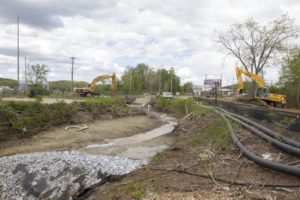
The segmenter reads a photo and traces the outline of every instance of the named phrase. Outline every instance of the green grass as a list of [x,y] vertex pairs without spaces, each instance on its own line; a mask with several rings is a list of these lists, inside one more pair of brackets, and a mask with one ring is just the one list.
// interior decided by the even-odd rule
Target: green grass
[[198,134],[194,136],[192,140],[194,145],[197,146],[202,146],[207,144],[211,142],[212,143],[216,145],[222,150],[227,150],[230,146],[232,144],[231,140],[229,136],[229,132],[226,125],[226,122],[217,116],[216,117],[215,121],[214,121],[205,128],[201,130]]
[[[192,139],[193,145],[198,146],[204,146],[208,144],[208,143],[212,143],[216,145],[223,150],[228,149],[232,143],[229,134],[225,121],[218,116],[218,115],[207,109],[201,108],[196,105],[197,102],[191,99],[168,99],[159,97],[154,100],[154,107],[163,112],[168,112],[175,113],[181,116],[185,115],[185,103],[188,107],[190,113],[192,110],[194,114],[203,117],[207,117],[211,119],[209,123],[211,123],[205,128],[199,130],[199,133],[195,135]],[[238,125],[233,124],[234,128]]]
[[143,196],[145,193],[146,189],[144,185],[140,183],[136,182],[129,182],[123,185],[117,185],[111,188],[107,191],[106,192],[105,199],[127,199],[140,200]]
[[186,114],[186,109],[185,107],[187,106],[189,112],[191,112],[193,108],[192,107],[193,104],[195,104],[195,101],[192,99],[171,99],[160,97],[156,97],[153,102],[154,107],[160,111],[162,112],[173,113],[178,114],[176,115],[182,116]]

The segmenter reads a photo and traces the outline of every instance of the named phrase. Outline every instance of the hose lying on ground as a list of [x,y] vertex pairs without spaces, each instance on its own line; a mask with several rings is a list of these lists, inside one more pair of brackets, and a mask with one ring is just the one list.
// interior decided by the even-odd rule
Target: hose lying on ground
[[247,158],[259,165],[264,167],[289,174],[295,176],[300,177],[300,169],[295,167],[292,167],[288,165],[270,161],[262,158],[249,151],[249,150],[244,147],[238,139],[236,135],[232,126],[227,118],[219,111],[210,107],[198,104],[198,106],[203,108],[208,109],[213,111],[222,117],[224,121],[225,121],[230,132],[230,135],[232,139],[237,146]]
[[236,114],[232,113],[220,108],[216,107],[215,108],[227,114],[237,118],[245,122],[254,126],[264,132],[270,136],[279,140],[285,143],[295,147],[300,148],[300,143],[284,136],[280,134],[279,134],[272,130],[260,124],[246,118]]
[[236,122],[241,125],[245,128],[249,130],[261,138],[269,142],[273,145],[286,152],[296,156],[300,157],[300,149],[296,147],[289,145],[278,140],[272,137],[271,137],[263,132],[244,122],[231,116],[232,115],[225,114],[225,116]]

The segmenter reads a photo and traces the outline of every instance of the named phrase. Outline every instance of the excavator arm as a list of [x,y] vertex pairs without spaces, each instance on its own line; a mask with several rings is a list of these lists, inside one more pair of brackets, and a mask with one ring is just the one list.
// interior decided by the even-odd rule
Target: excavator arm
[[113,75],[105,75],[96,77],[89,86],[89,87],[91,91],[95,91],[96,87],[96,85],[98,82],[110,79],[112,79],[112,91],[115,91],[116,85],[116,77],[114,72]]
[[79,94],[85,95],[94,93],[96,88],[96,85],[98,82],[110,79],[112,80],[111,89],[112,89],[112,93],[113,97],[115,95],[116,87],[116,76],[114,72],[113,75],[107,75],[99,76],[94,79],[91,84],[84,88],[74,88],[74,91]]
[[255,99],[264,101],[268,104],[275,106],[278,104],[281,104],[283,108],[284,106],[285,108],[286,100],[286,96],[284,95],[269,93],[269,89],[261,77],[257,75],[241,69],[238,67],[236,67],[236,74],[238,82],[237,93],[240,94],[244,93],[244,86],[243,82],[242,77],[243,74],[249,77],[256,82],[259,86],[256,92],[256,96]]
[[260,88],[264,88],[266,85],[264,81],[263,81],[261,77],[255,74],[253,74],[247,71],[243,70],[238,67],[236,67],[236,74],[238,82],[237,93],[238,93],[240,94],[244,92],[244,86],[242,78],[242,74],[243,74],[249,77],[253,80],[258,84]]

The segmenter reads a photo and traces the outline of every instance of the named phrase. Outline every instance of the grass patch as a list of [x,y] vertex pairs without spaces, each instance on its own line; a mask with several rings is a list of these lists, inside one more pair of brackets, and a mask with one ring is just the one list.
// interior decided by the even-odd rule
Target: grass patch
[[111,188],[106,192],[105,199],[129,199],[138,200],[142,199],[143,195],[145,194],[146,188],[143,184],[135,182],[129,182],[129,183],[119,186],[117,185]]
[[192,141],[195,146],[201,146],[205,145],[209,142],[210,142],[216,145],[222,150],[227,150],[230,146],[232,143],[229,135],[228,132],[227,126],[225,121],[220,118],[216,116],[215,120],[210,124],[209,124],[207,128],[201,130],[201,132],[193,137]]
[[195,104],[195,101],[192,99],[170,99],[162,97],[157,97],[152,101],[153,106],[161,112],[174,113],[180,116],[182,116],[186,114],[186,108],[190,113],[193,109],[193,105]]
[[[163,112],[169,112],[174,113],[180,116],[186,115],[185,108],[187,104],[189,112],[194,112],[194,114],[203,117],[208,117],[212,119],[208,127],[201,129],[200,132],[193,137],[192,140],[193,145],[198,146],[203,146],[210,142],[218,146],[221,150],[225,150],[229,148],[232,143],[230,138],[228,129],[225,121],[218,116],[218,115],[207,109],[197,106],[197,102],[192,99],[170,99],[159,97],[154,100],[154,107]],[[238,126],[234,123],[232,123],[235,128]]]

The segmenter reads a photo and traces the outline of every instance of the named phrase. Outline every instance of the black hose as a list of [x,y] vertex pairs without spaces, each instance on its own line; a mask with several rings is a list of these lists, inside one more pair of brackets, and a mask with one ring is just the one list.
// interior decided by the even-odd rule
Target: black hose
[[269,142],[273,145],[278,147],[280,149],[286,152],[296,156],[300,157],[300,149],[296,147],[286,144],[266,134],[259,130],[244,122],[231,116],[227,114],[224,115],[243,126],[245,128],[249,130],[261,138]]
[[234,131],[234,130],[229,121],[222,113],[210,107],[199,105],[200,107],[212,110],[221,116],[226,123],[228,128],[229,128],[231,138],[232,138],[234,142],[237,146],[247,158],[259,165],[270,169],[282,172],[295,176],[300,177],[300,169],[295,167],[292,167],[288,165],[274,162],[266,160],[258,156],[251,152],[242,145],[238,139]]
[[254,126],[272,137],[281,141],[285,143],[295,147],[300,148],[300,143],[284,136],[280,134],[279,134],[272,130],[268,128],[263,126],[260,124],[246,118],[236,114],[232,113],[220,108],[216,108],[218,109],[225,113],[226,113],[239,119]]

